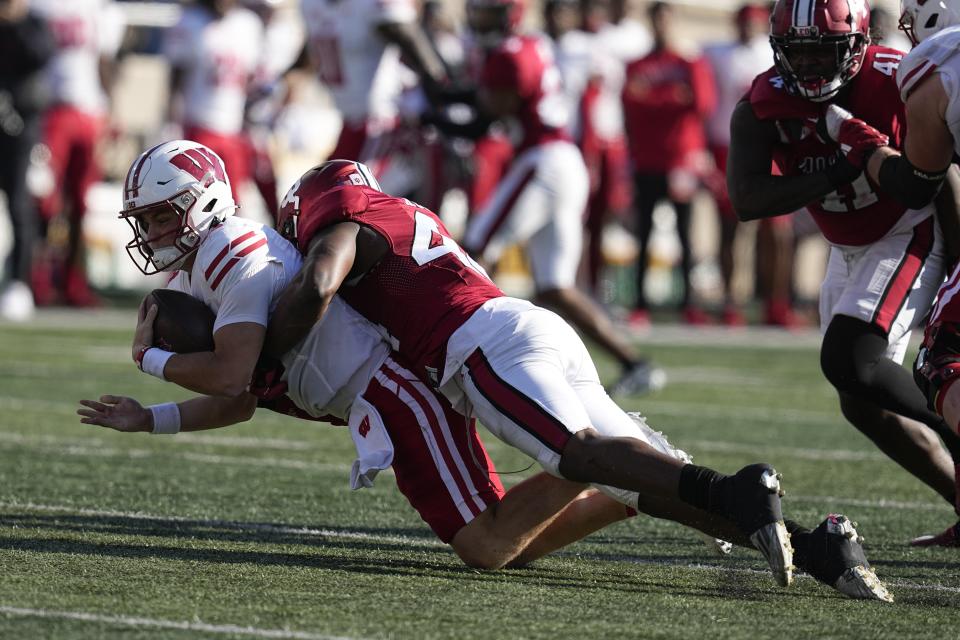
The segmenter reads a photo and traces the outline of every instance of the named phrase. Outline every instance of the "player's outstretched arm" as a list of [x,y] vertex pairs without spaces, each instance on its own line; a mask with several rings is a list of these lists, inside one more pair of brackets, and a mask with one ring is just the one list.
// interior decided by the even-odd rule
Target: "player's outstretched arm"
[[404,56],[410,63],[420,78],[427,93],[434,94],[447,80],[447,70],[439,55],[434,51],[421,27],[415,23],[385,23],[378,26],[378,32],[384,39],[397,45]]
[[[135,399],[123,396],[104,395],[97,400],[79,400],[83,408],[77,410],[81,423],[95,425],[125,432],[174,433],[178,431],[193,431],[225,427],[251,419],[256,407],[256,398],[249,393],[235,398],[226,398],[203,396],[177,403],[144,407]],[[176,421],[176,427],[171,426]]]
[[860,172],[844,161],[839,161],[827,171],[798,176],[775,176],[771,174],[774,147],[779,142],[779,134],[773,122],[758,120],[749,102],[738,103],[731,120],[731,142],[727,173],[727,183],[731,201],[740,220],[747,221],[790,213],[822,198],[839,187],[855,179]]

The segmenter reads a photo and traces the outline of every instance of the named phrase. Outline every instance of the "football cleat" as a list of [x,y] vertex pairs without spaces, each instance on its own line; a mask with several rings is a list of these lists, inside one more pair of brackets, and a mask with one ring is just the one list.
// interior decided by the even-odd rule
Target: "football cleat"
[[831,514],[810,534],[809,566],[803,569],[816,579],[832,587],[850,598],[876,600],[893,603],[893,597],[871,568],[862,547],[863,539],[856,530],[856,524],[843,515]]
[[783,494],[780,483],[782,476],[767,464],[754,464],[741,469],[733,478],[733,519],[749,537],[751,541],[767,561],[777,585],[788,587],[793,581],[793,550],[783,518],[780,499]]
[[641,360],[626,368],[621,378],[608,389],[608,394],[612,396],[639,395],[662,389],[666,384],[666,374],[664,370],[652,365],[647,360]]
[[[692,456],[685,451],[670,444],[663,432],[655,431],[647,424],[646,419],[639,413],[629,411],[628,415],[637,425],[647,438],[652,446],[662,453],[688,464],[692,463]],[[697,531],[708,549],[713,553],[720,556],[726,556],[732,552],[733,544],[725,540],[714,537],[706,533]]]
[[960,520],[954,525],[937,535],[923,535],[913,539],[910,543],[911,546],[925,547],[933,546],[946,547],[960,547]]

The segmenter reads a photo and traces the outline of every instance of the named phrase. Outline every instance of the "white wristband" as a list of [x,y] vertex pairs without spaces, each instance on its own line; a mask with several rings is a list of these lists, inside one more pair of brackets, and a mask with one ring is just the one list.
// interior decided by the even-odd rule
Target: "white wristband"
[[164,369],[167,362],[175,353],[154,347],[145,351],[142,359],[141,370],[162,380],[167,380],[164,376]]
[[178,406],[175,402],[161,403],[163,404],[151,405],[147,407],[151,412],[153,417],[153,434],[175,434],[180,431],[181,421],[180,412]]

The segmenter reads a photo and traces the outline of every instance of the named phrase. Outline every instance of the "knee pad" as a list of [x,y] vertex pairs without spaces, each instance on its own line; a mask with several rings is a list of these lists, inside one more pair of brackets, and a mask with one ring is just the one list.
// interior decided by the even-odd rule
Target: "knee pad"
[[840,392],[854,393],[865,385],[869,385],[872,369],[880,359],[884,357],[888,345],[886,335],[876,326],[851,317],[837,316],[831,322],[825,335],[821,349],[821,369],[828,381]]

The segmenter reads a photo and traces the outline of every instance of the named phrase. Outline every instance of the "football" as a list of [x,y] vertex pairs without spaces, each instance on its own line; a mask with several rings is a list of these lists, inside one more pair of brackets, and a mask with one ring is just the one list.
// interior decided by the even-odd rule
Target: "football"
[[215,314],[200,300],[182,292],[170,289],[155,289],[146,296],[142,307],[145,311],[153,304],[158,305],[157,314],[154,321],[154,344],[163,349],[179,353],[187,353],[214,350],[213,331]]

